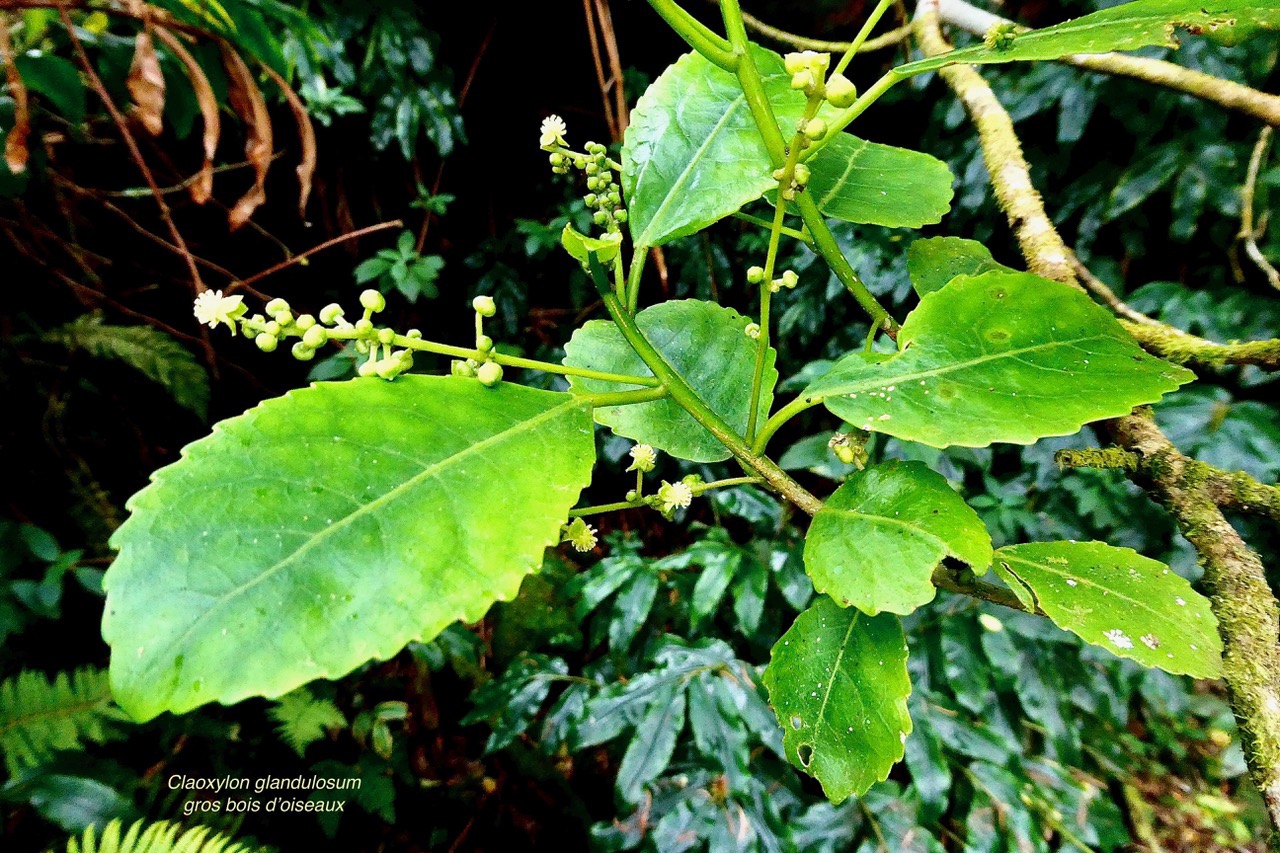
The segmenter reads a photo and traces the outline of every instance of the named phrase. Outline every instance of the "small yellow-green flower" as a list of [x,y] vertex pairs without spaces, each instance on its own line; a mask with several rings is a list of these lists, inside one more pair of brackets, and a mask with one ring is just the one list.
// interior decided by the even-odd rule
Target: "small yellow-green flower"
[[637,444],[629,451],[633,461],[626,471],[632,471],[650,472],[654,469],[656,462],[656,452],[653,447],[647,444]]
[[557,115],[551,115],[542,121],[540,132],[540,146],[544,149],[567,146],[565,135],[567,128],[563,119]]
[[693,494],[691,487],[683,481],[672,484],[668,482],[663,481],[657,493],[658,498],[665,513],[671,513],[678,508],[686,508],[691,505]]
[[570,543],[574,549],[580,552],[589,552],[598,544],[597,531],[593,526],[587,523],[581,518],[574,518],[570,523],[564,533],[564,541]]
[[243,296],[237,295],[224,297],[221,291],[205,290],[197,295],[194,304],[194,314],[198,321],[214,328],[220,323],[224,323],[234,332],[236,328],[235,320],[246,312],[247,308],[243,303]]

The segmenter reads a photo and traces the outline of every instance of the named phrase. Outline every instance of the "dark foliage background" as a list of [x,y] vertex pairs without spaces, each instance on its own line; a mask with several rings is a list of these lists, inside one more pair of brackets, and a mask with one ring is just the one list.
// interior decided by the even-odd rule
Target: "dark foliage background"
[[[216,333],[208,351],[190,313],[191,283],[135,167],[92,93],[76,96],[68,42],[54,12],[30,11],[6,19],[28,63],[39,141],[26,176],[0,171],[0,399],[0,678],[0,738],[10,777],[0,792],[0,848],[38,851],[109,817],[196,820],[281,850],[856,850],[1261,849],[1262,822],[1220,686],[1137,668],[1030,618],[945,595],[907,620],[915,689],[906,762],[863,798],[833,807],[780,757],[780,736],[757,677],[771,646],[813,593],[799,560],[800,522],[764,492],[748,488],[717,493],[671,525],[639,511],[600,519],[608,543],[591,555],[560,554],[487,618],[332,683],[318,683],[279,702],[252,701],[137,726],[108,718],[100,680],[59,696],[55,706],[105,714],[104,728],[17,763],[24,709],[16,678],[106,666],[100,582],[126,499],[214,422],[311,379],[352,375],[344,353],[307,365]],[[243,169],[221,172],[210,206],[168,193],[176,221],[213,288],[247,278],[329,238],[398,218],[404,223],[349,240],[256,281],[254,288],[315,310],[329,301],[352,302],[364,276],[388,291],[391,322],[446,340],[467,337],[472,295],[497,297],[501,347],[554,359],[577,324],[602,312],[581,272],[557,247],[566,218],[586,227],[580,187],[551,176],[534,137],[546,114],[564,115],[573,141],[611,141],[582,7],[574,3],[477,5],[235,2],[241,49],[288,73],[317,121],[320,166],[305,221],[297,217],[291,164],[297,153],[286,105],[273,103],[278,159],[254,225],[230,234],[224,212],[249,181]],[[1045,64],[988,73],[1013,114],[1051,213],[1082,258],[1139,310],[1216,340],[1280,335],[1280,309],[1257,271],[1232,272],[1241,183],[1257,129],[1250,120],[1131,81]],[[1091,537],[1138,549],[1194,579],[1199,568],[1170,523],[1119,475],[1056,469],[1053,450],[1095,441],[1087,433],[1032,446],[938,452],[876,437],[872,458],[922,458],[958,485],[1000,541]],[[946,158],[958,179],[953,212],[933,233],[977,238],[1015,267],[1017,250],[989,194],[980,154],[957,102],[932,78],[898,89],[859,122],[858,134]],[[1161,423],[1185,453],[1274,482],[1280,471],[1280,424],[1273,383],[1251,369],[1208,374],[1157,411]],[[362,792],[339,818],[183,815],[184,794],[168,790],[170,776],[309,774],[358,774]],[[783,264],[800,272],[805,286],[778,298],[784,379],[862,343],[867,324],[815,257],[792,245]],[[665,275],[646,278],[643,298],[712,297],[746,310],[745,268],[764,255],[763,233],[733,219],[665,248]],[[684,48],[644,3],[608,3],[630,103]],[[902,315],[914,302],[904,269],[909,232],[841,225],[836,231],[862,277]],[[141,141],[159,184],[175,186],[199,164],[194,99],[174,71],[162,137]],[[778,436],[784,464],[821,495],[848,471],[825,448],[834,420],[815,412]],[[1176,61],[1276,91],[1276,42],[1235,48],[1190,41]],[[797,33],[849,38],[866,11],[856,2],[755,3],[749,11]],[[93,62],[121,104],[135,29],[127,20],[76,16]],[[1037,25],[1093,9],[1094,4],[1027,2],[1002,11]],[[892,49],[856,59],[855,82],[869,84],[896,55]],[[243,133],[228,113],[218,162],[239,162]],[[613,501],[626,483],[603,470],[587,499]],[[1275,565],[1275,533],[1235,518]],[[601,433],[602,457],[618,461],[630,445]],[[13,102],[0,94],[0,129],[9,127]],[[1263,191],[1280,184],[1278,168],[1261,174]],[[203,53],[218,92],[226,83]]]

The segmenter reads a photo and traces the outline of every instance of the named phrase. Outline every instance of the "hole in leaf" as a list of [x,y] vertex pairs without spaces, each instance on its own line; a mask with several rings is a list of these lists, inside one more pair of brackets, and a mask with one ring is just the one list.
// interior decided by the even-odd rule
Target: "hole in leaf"
[[812,761],[814,750],[813,745],[808,743],[799,745],[797,752],[799,760],[804,767],[808,767]]
[[798,730],[802,728],[803,722],[799,715],[793,715],[790,721],[793,729]]

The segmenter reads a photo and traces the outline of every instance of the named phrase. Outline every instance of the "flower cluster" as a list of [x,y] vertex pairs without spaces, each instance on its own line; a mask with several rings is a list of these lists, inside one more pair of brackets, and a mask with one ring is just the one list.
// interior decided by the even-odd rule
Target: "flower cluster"
[[[197,296],[193,308],[197,320],[212,327],[225,323],[234,334],[239,331],[252,338],[259,349],[265,352],[275,351],[286,339],[295,339],[290,351],[301,362],[313,359],[317,351],[330,341],[350,341],[358,355],[368,356],[358,368],[359,376],[376,376],[389,380],[412,368],[414,350],[439,350],[423,341],[421,332],[413,328],[400,335],[393,328],[376,326],[372,317],[386,308],[386,298],[376,290],[368,289],[359,294],[363,315],[353,323],[346,318],[344,309],[337,303],[328,304],[315,315],[306,313],[296,314],[286,300],[275,298],[264,305],[264,313],[248,315],[242,296],[224,296],[221,291],[205,291]],[[493,341],[482,333],[482,318],[495,315],[496,307],[491,297],[481,296],[474,300],[477,335],[475,357],[454,364],[453,374],[476,377],[486,386],[494,386],[502,380],[502,367],[497,363]]]
[[[784,270],[779,277],[772,279],[769,283],[769,289],[771,293],[777,293],[783,289],[794,289],[798,283],[798,274],[791,270]],[[752,284],[762,284],[765,279],[765,270],[758,266],[751,266],[747,272],[747,281]]]
[[[791,88],[802,91],[811,98],[824,98],[833,106],[840,108],[849,107],[856,99],[857,95],[855,86],[840,72],[827,76],[830,60],[830,54],[810,51],[788,53],[784,58],[785,70],[792,75]],[[825,125],[822,129],[825,134]]]
[[548,152],[553,174],[567,174],[571,166],[586,175],[587,194],[583,197],[587,207],[593,210],[593,222],[609,233],[618,233],[620,224],[627,222],[627,212],[622,206],[621,189],[615,178],[615,172],[621,171],[621,165],[609,159],[606,145],[587,141],[584,154],[570,150],[565,140],[566,126],[559,116],[552,115],[542,122],[539,147]]

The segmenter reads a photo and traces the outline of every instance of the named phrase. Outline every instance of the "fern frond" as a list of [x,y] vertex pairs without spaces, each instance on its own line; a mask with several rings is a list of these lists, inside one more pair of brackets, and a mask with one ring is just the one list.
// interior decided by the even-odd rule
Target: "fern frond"
[[97,357],[114,359],[127,364],[164,387],[178,404],[194,412],[203,420],[206,416],[210,391],[208,375],[192,354],[167,334],[146,326],[123,326],[106,324],[99,314],[85,314],[75,320],[44,335],[45,340],[62,344],[71,349],[81,349]]
[[301,756],[305,753],[306,747],[324,737],[327,730],[347,727],[347,720],[334,703],[326,699],[317,698],[305,688],[300,688],[281,697],[267,712],[278,725],[277,733]]
[[140,820],[125,829],[121,821],[116,819],[108,823],[99,836],[95,827],[91,824],[81,836],[69,839],[66,849],[67,853],[261,853],[268,848],[253,847],[214,832],[208,827],[198,826],[185,830],[178,824],[163,822],[148,824]]
[[106,671],[84,667],[70,674],[58,673],[51,684],[41,672],[24,671],[0,684],[0,745],[10,775],[48,761],[57,750],[78,750],[84,742],[103,743],[115,734],[113,723],[129,719],[112,702]]

